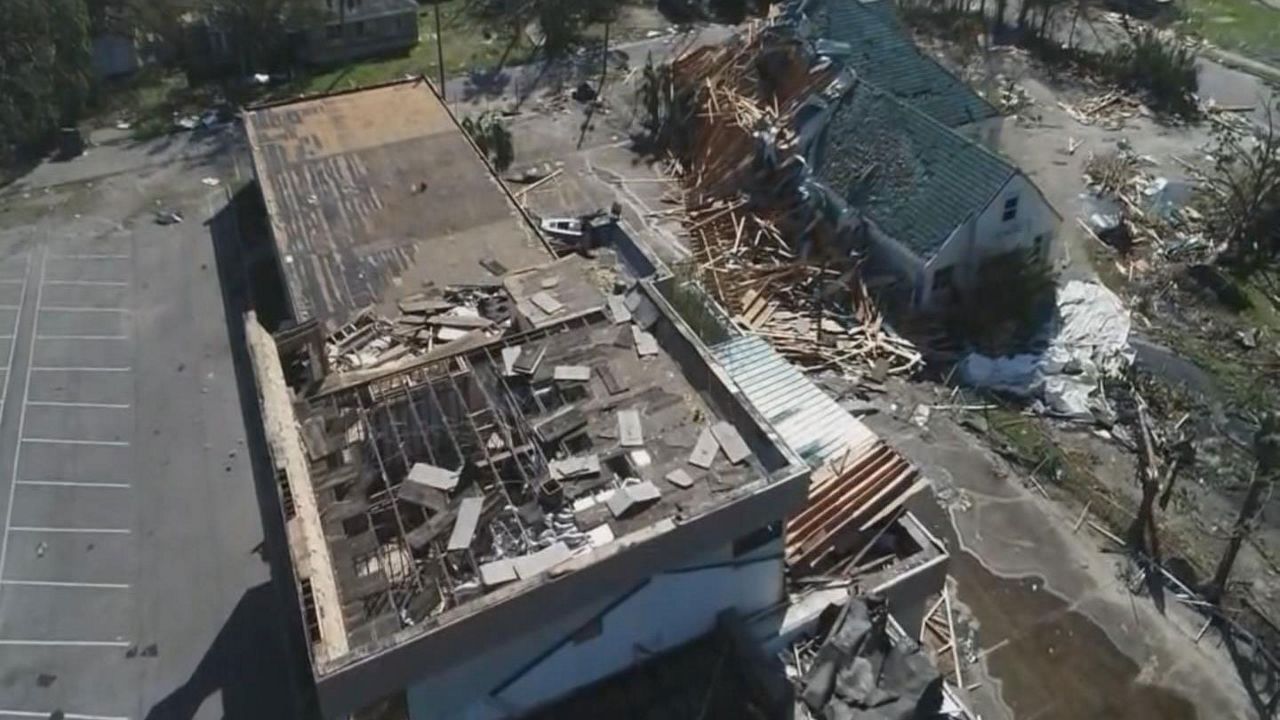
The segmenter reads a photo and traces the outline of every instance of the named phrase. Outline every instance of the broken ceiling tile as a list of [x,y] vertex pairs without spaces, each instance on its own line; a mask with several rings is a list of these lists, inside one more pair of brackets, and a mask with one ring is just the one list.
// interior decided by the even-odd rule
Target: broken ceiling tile
[[606,522],[590,530],[585,534],[592,547],[600,547],[613,541],[615,536],[610,526]]
[[554,379],[558,381],[584,382],[590,380],[591,370],[588,366],[572,365],[559,365],[554,368]]
[[712,426],[711,431],[720,446],[731,463],[738,464],[751,455],[751,451],[735,427],[729,423],[721,421]]
[[692,465],[708,470],[712,465],[719,448],[719,444],[709,428],[704,428],[701,433],[688,461]]
[[679,488],[685,489],[691,487],[694,481],[686,470],[679,468],[670,472],[665,476],[668,481]]
[[462,500],[458,512],[457,518],[447,544],[447,550],[451,551],[468,549],[475,534],[483,506],[483,497],[467,497]]
[[661,492],[652,482],[646,481],[627,485],[614,491],[605,501],[611,513],[619,519],[638,507],[658,500],[661,496]]
[[504,559],[480,565],[479,569],[481,580],[486,588],[492,588],[496,586],[517,580],[517,575],[513,562],[508,559]]
[[509,377],[515,374],[514,368],[515,364],[521,353],[521,346],[510,346],[502,348],[501,353],[503,364],[504,375]]
[[461,472],[424,463],[416,463],[411,467],[405,482],[410,482],[445,491],[453,490],[458,484]]
[[517,373],[528,374],[533,374],[539,365],[546,351],[546,346],[542,344],[524,346],[520,354],[513,364],[513,371]]
[[441,326],[436,332],[436,338],[442,342],[451,342],[465,337],[471,331],[464,329],[445,326]]
[[653,335],[633,325],[631,328],[637,353],[641,358],[650,356],[657,355],[659,351],[659,347],[656,340]]
[[527,579],[548,570],[571,557],[572,553],[568,546],[563,542],[556,542],[550,546],[535,553],[514,558],[513,562],[517,574],[520,579]]
[[559,460],[552,460],[548,462],[548,468],[552,478],[558,480],[572,479],[600,474],[601,468],[599,455],[593,454],[582,456],[575,456]]
[[630,321],[632,317],[631,311],[627,307],[624,300],[621,296],[614,295],[607,297],[607,303],[611,317],[612,316],[614,324],[622,324]]
[[597,367],[596,371],[600,376],[606,388],[610,395],[615,395],[625,391],[628,387],[624,382],[620,382],[610,362],[605,364]]
[[643,446],[643,434],[640,417],[637,410],[632,409],[618,411],[617,418],[619,433],[619,442],[624,447],[632,447]]
[[536,307],[549,315],[553,315],[562,310],[565,306],[549,293],[545,291],[540,291],[533,294],[529,299]]

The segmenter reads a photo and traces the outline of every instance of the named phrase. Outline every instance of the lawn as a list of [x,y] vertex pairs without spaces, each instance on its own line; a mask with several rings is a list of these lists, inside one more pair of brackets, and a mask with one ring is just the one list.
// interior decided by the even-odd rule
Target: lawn
[[1221,47],[1267,62],[1280,63],[1280,10],[1270,7],[1260,0],[1185,0],[1183,7],[1186,16],[1181,24],[1184,31],[1200,36]]
[[[495,67],[502,60],[507,66],[527,61],[533,50],[531,42],[523,34],[512,46],[512,30],[494,35],[486,31],[478,20],[466,12],[467,0],[450,0],[440,4],[440,18],[446,76],[453,77],[476,69],[485,70]],[[424,7],[419,14],[419,28],[420,42],[407,55],[361,61],[328,71],[303,77],[290,84],[287,95],[330,92],[392,80],[407,75],[426,75],[434,81],[438,78],[437,48],[434,13],[431,7]]]

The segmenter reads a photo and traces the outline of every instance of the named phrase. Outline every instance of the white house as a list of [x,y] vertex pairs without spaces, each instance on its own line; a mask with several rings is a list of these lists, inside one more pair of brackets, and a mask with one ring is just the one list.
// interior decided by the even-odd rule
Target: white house
[[825,91],[811,98],[796,116],[801,143],[816,182],[844,212],[843,225],[864,241],[872,272],[889,272],[910,282],[913,303],[919,307],[937,307],[972,287],[985,260],[1012,252],[1023,253],[1028,260],[1051,261],[1055,256],[1055,237],[1061,218],[1033,183],[1012,164],[891,94],[846,72]]

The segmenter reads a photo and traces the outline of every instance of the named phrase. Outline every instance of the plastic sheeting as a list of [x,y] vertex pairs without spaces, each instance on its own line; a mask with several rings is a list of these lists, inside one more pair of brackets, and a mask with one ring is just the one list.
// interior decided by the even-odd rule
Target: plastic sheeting
[[1128,342],[1131,325],[1130,314],[1119,297],[1099,283],[1072,281],[1058,289],[1055,331],[1044,351],[997,358],[972,353],[961,362],[958,375],[965,384],[1007,392],[1023,397],[1041,400],[1049,413],[1080,418],[1092,417],[1094,404],[1100,401],[1100,379],[1118,374],[1133,361],[1134,354]]

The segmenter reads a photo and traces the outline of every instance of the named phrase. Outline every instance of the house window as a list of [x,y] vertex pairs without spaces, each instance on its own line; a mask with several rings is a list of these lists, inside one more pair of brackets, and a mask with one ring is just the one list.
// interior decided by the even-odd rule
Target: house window
[[360,36],[364,35],[365,31],[365,25],[364,21],[357,21],[354,25],[354,30],[356,35]]
[[353,10],[360,6],[360,0],[347,0],[347,10]]
[[1040,234],[1035,237],[1033,241],[1032,254],[1032,258],[1036,260],[1043,259],[1046,246],[1048,242],[1048,234]]
[[326,37],[330,40],[336,40],[341,38],[342,34],[342,29],[341,25],[338,25],[328,25],[326,28]]
[[952,288],[953,278],[953,266],[946,266],[935,270],[933,274],[932,285],[932,290],[935,292],[946,290]]
[[1002,218],[1002,221],[1007,222],[1016,218],[1018,205],[1018,197],[1016,195],[1005,200]]

